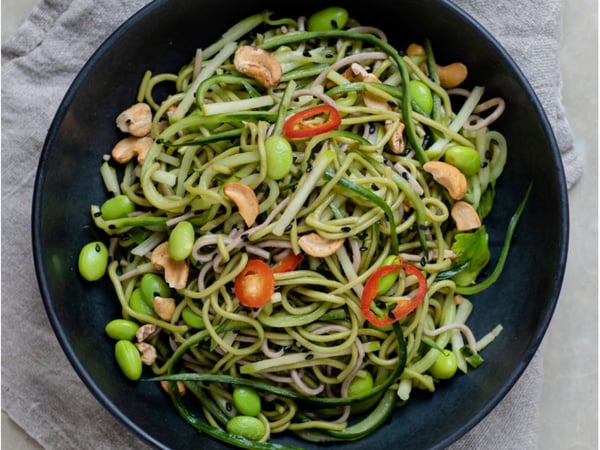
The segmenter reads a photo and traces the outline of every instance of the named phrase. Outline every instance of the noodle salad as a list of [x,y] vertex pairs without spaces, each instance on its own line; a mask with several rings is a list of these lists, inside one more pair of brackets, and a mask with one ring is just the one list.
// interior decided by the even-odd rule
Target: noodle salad
[[123,314],[106,325],[106,333],[115,343],[115,360],[127,379],[160,383],[183,418],[193,427],[229,444],[246,448],[289,448],[270,439],[285,431],[311,442],[359,440],[373,432],[418,389],[433,392],[442,381],[484,363],[480,353],[502,330],[501,324],[477,339],[466,324],[474,304],[467,297],[489,287],[500,274],[524,200],[509,227],[497,266],[484,281],[477,278],[490,259],[484,220],[492,208],[496,183],[508,158],[505,137],[489,128],[505,109],[501,97],[484,100],[484,87],[462,88],[469,70],[459,61],[444,66],[437,62],[429,40],[398,51],[389,43],[383,30],[357,23],[344,8],[331,7],[307,17],[273,19],[270,12],[253,15],[232,26],[216,43],[197,51],[177,73],[145,73],[135,103],[115,119],[124,135],[101,164],[100,173],[110,197],[104,204],[90,206],[93,223],[107,235],[106,243],[97,240],[84,246],[79,256],[79,273],[90,282],[109,274]]

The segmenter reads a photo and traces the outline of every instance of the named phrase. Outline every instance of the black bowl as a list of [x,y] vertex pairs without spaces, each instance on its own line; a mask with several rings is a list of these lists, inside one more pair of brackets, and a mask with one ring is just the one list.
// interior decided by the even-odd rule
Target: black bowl
[[[132,17],[103,44],[81,71],[61,104],[45,143],[36,180],[33,213],[33,238],[36,269],[46,310],[59,340],[75,370],[99,401],[137,434],[157,447],[177,449],[196,448],[226,448],[223,444],[207,439],[183,422],[155,383],[126,383],[113,362],[113,345],[104,334],[104,325],[120,313],[108,281],[92,284],[82,281],[77,272],[77,257],[80,246],[96,236],[89,214],[89,204],[102,202],[106,196],[98,171],[103,157],[120,136],[113,123],[117,114],[135,101],[138,84],[145,70],[173,71],[189,61],[197,47],[209,45],[237,20],[266,8],[274,11],[277,17],[310,13],[324,7],[321,1],[285,2],[270,0],[251,2],[236,0],[157,0]],[[356,443],[345,444],[345,448],[386,448],[401,443],[403,448],[443,448],[459,438],[491,411],[519,378],[538,348],[555,308],[564,273],[568,234],[568,211],[566,189],[560,156],[549,124],[529,83],[503,48],[476,22],[449,2],[429,0],[379,1],[367,2],[345,2],[352,16],[385,30],[392,45],[404,49],[409,42],[430,38],[439,61],[463,60],[470,69],[468,83],[486,85],[486,96],[501,96],[507,101],[507,112],[495,125],[508,139],[509,155],[506,169],[498,184],[495,209],[486,222],[491,237],[492,265],[499,252],[507,224],[531,181],[534,189],[518,228],[504,272],[493,288],[474,297],[475,308],[470,324],[479,337],[501,322],[505,329],[485,352],[485,365],[440,386],[434,395],[416,396],[373,435]],[[279,442],[295,442],[291,436]]]

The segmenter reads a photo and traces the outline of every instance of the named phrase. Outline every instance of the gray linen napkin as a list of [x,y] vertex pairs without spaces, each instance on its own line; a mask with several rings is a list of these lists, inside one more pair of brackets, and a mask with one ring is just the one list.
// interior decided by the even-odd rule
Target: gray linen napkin
[[[41,0],[21,27],[2,47],[2,276],[2,407],[10,417],[46,449],[111,449],[142,448],[147,447],[107,412],[87,390],[67,361],[49,324],[37,287],[31,253],[30,218],[33,186],[39,155],[50,123],[70,83],[93,52],[116,27],[147,3],[147,0]],[[562,152],[569,186],[576,182],[582,171],[581,156],[574,150],[571,134],[560,99],[560,78],[558,68],[561,0],[455,0],[457,4],[477,19],[495,35],[521,67],[537,92],[553,126]],[[477,426],[451,447],[455,449],[494,448],[513,449],[533,449],[537,447],[538,407],[543,375],[541,349],[524,374],[504,400]]]

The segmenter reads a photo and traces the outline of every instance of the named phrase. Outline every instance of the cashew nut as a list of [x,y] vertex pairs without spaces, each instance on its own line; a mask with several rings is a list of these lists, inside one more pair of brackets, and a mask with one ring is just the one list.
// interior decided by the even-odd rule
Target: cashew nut
[[[185,385],[183,381],[176,381],[176,385],[179,393],[180,395],[184,395],[186,391],[186,389]],[[170,382],[165,380],[161,380],[163,381],[160,381],[160,385],[164,391],[170,394]]]
[[[392,152],[396,154],[402,154],[404,151],[404,145],[403,134],[405,126],[403,122],[399,122],[398,126],[392,135],[388,143]],[[387,131],[392,125],[392,121],[386,121],[385,128]]]
[[335,254],[344,244],[345,239],[338,239],[334,240],[325,238],[316,233],[310,233],[302,236],[298,239],[298,245],[308,255],[316,257],[325,257]]
[[153,300],[153,309],[162,320],[166,321],[170,321],[172,317],[176,307],[175,300],[172,298],[168,298],[157,296],[155,296]]
[[167,240],[156,247],[151,254],[151,263],[158,269],[164,269],[164,277],[169,286],[175,289],[182,289],[186,286],[189,274],[189,263],[187,259],[183,260],[175,260],[170,256]]
[[439,78],[441,86],[446,89],[450,89],[458,86],[467,78],[468,72],[467,66],[460,62],[456,62],[445,66],[437,66],[437,71]]
[[282,73],[282,68],[280,63],[268,52],[262,49],[248,45],[240,47],[235,53],[234,58],[234,66],[237,71],[257,80],[266,88],[271,88],[277,86],[280,81]]
[[137,155],[138,164],[143,164],[145,158],[154,141],[149,137],[138,137],[130,136],[123,139],[116,144],[112,150],[111,155],[119,163],[124,164],[130,161],[133,157]]
[[425,56],[426,54],[424,47],[416,43],[411,43],[407,48],[406,53],[409,57],[420,56]]
[[156,361],[157,357],[157,352],[154,346],[146,342],[138,342],[134,344],[140,352],[141,356],[141,360],[144,365],[150,366]]
[[[392,110],[391,106],[385,98],[373,92],[365,90],[362,95],[362,99],[366,106],[376,109],[388,111]],[[350,67],[350,73],[354,75],[353,79],[357,79],[362,82],[381,83],[381,81],[373,74],[366,71],[364,67],[357,63],[352,63]]]
[[456,225],[457,231],[466,231],[479,228],[482,224],[481,220],[475,208],[471,204],[464,201],[456,201],[452,207],[451,211],[451,215]]
[[229,182],[224,185],[223,191],[226,196],[235,203],[241,216],[244,220],[247,226],[253,225],[259,213],[259,204],[255,192],[248,186],[239,182]]
[[465,175],[457,168],[447,163],[440,161],[428,161],[423,165],[423,169],[432,175],[435,181],[445,187],[453,199],[458,200],[463,198],[467,191],[467,181]]
[[150,106],[144,103],[137,103],[135,104],[119,114],[116,119],[116,126],[122,131],[137,137],[147,136],[150,132],[152,127],[152,112]]
[[142,342],[147,340],[151,338],[157,334],[159,330],[157,326],[153,324],[148,323],[140,327],[137,331],[135,336],[138,342]]

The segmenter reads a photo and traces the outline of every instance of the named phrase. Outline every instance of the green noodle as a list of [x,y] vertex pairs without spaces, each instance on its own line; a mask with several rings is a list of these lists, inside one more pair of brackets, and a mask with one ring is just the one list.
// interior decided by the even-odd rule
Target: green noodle
[[[427,63],[431,77],[414,61],[374,34],[345,30],[321,32],[302,31],[303,19],[272,20],[267,12],[243,20],[175,73],[144,73],[136,98],[153,108],[152,130],[153,144],[141,165],[134,159],[122,169],[120,186],[116,186],[114,167],[105,162],[102,171],[109,192],[126,195],[136,206],[136,212],[126,217],[105,220],[96,204],[90,209],[96,226],[111,236],[113,261],[108,270],[125,318],[155,325],[161,331],[148,340],[159,351],[151,372],[166,379],[184,381],[189,393],[184,399],[196,399],[207,424],[188,417],[187,421],[219,438],[233,413],[229,408],[233,385],[256,387],[265,400],[259,418],[267,427],[261,442],[288,430],[312,440],[354,439],[374,431],[363,425],[353,427],[355,403],[374,410],[374,415],[388,413],[394,399],[382,393],[396,390],[404,402],[414,389],[434,392],[439,381],[428,372],[443,348],[451,348],[463,373],[469,369],[460,350],[465,344],[461,334],[472,304],[458,294],[454,280],[437,275],[455,267],[452,246],[456,231],[449,212],[454,201],[422,168],[429,159],[442,159],[450,145],[464,145],[476,150],[485,164],[477,174],[469,177],[467,199],[476,209],[502,172],[508,148],[504,136],[486,126],[473,130],[463,129],[484,94],[484,87],[473,87],[456,113],[450,93],[439,85],[430,43],[426,41]],[[427,295],[417,309],[392,328],[376,328],[365,321],[360,305],[365,283],[390,255],[399,255],[405,263],[417,265],[427,279]],[[151,251],[168,237],[176,222],[188,220],[196,230],[194,250],[188,260],[190,274],[184,286],[171,291],[177,306],[168,319],[136,311],[130,302],[145,273],[163,273],[150,260]],[[305,255],[297,269],[275,274],[276,293],[259,311],[241,306],[233,291],[234,281],[250,259],[261,259],[271,265],[290,254],[300,254],[299,237],[311,233],[346,243],[337,252],[325,257]],[[337,129],[303,139],[292,139],[294,165],[283,179],[273,180],[267,176],[268,157],[265,142],[270,135],[282,135],[287,117],[325,100],[338,108],[342,122]],[[231,58],[238,47],[247,43],[268,50],[285,68],[279,85],[269,89],[235,69]],[[224,184],[235,180],[251,187],[260,202],[257,223],[247,226],[233,202],[222,193]],[[411,295],[412,282],[401,277],[390,291],[380,295],[374,308],[382,312]],[[408,85],[410,79],[420,79],[431,89],[436,107],[430,117],[410,97]],[[383,83],[348,80],[341,74],[350,62],[338,71],[329,71],[332,63],[354,60]],[[353,398],[348,392],[353,380],[368,373],[376,381],[371,393]],[[389,141],[399,125],[405,126],[404,152],[391,152]],[[366,94],[379,96],[391,105],[387,110],[365,105],[362,99]],[[183,320],[187,310],[203,320],[201,330]],[[161,99],[154,89],[159,83],[172,86],[171,96]],[[383,52],[384,57],[360,59],[367,52]],[[173,398],[177,409],[188,413],[180,399]],[[307,400],[331,410],[306,407]],[[428,133],[436,137],[431,145],[424,140]],[[498,330],[486,337],[486,346]],[[321,84],[316,78],[327,72]]]

